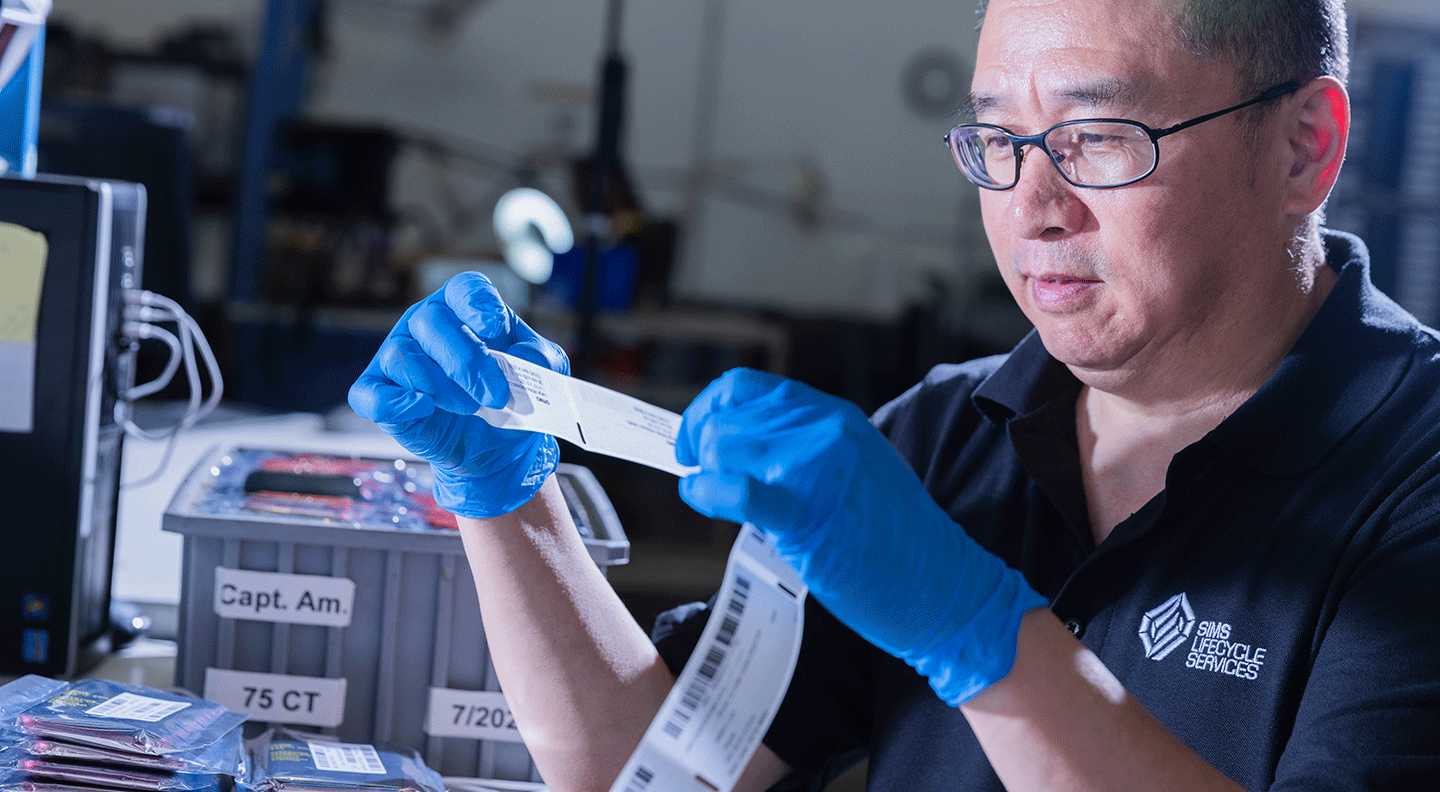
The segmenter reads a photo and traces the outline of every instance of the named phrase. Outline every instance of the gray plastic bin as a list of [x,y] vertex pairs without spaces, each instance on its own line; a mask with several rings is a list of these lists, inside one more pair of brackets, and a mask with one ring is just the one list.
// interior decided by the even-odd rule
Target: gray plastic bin
[[[257,512],[243,507],[245,494],[238,484],[258,455],[291,453],[228,448],[209,454],[187,477],[164,514],[163,529],[184,535],[183,573],[176,673],[178,686],[206,696],[207,669],[286,675],[308,679],[344,680],[344,693],[332,696],[344,715],[336,726],[299,722],[283,710],[291,705],[303,713],[306,687],[267,687],[255,682],[243,688],[246,699],[274,718],[250,709],[251,720],[299,724],[350,742],[397,742],[419,750],[429,765],[445,776],[540,781],[524,745],[506,740],[432,736],[426,726],[432,687],[449,691],[500,691],[490,662],[474,585],[459,535],[454,530],[401,528],[379,522],[385,511],[349,520]],[[290,623],[218,615],[225,608],[238,607],[235,587],[223,588],[237,574],[229,570],[348,579],[354,583],[348,626]],[[588,469],[562,463],[558,479],[591,555],[601,568],[628,562],[629,544],[607,497]],[[396,462],[397,467],[428,490],[428,470],[413,463]],[[276,591],[251,597],[292,604],[297,597]],[[310,690],[311,707],[327,700]],[[325,508],[334,500],[315,498]],[[239,686],[230,673],[227,684]]]

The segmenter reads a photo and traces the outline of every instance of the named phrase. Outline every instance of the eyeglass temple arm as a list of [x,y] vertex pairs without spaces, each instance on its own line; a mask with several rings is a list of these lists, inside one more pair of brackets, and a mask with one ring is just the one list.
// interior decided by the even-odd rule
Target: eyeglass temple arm
[[1298,81],[1290,81],[1273,87],[1253,99],[1175,125],[1170,127],[1153,131],[1152,138],[1157,139],[1197,125],[1232,112],[1257,104],[1269,101],[1299,90],[1301,86]]

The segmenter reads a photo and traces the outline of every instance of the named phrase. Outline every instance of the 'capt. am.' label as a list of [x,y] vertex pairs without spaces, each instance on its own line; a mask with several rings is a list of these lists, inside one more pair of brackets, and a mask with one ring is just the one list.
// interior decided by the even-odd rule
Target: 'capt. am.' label
[[271,622],[340,627],[349,626],[354,603],[355,583],[348,578],[264,572],[215,567],[214,611],[219,617]]

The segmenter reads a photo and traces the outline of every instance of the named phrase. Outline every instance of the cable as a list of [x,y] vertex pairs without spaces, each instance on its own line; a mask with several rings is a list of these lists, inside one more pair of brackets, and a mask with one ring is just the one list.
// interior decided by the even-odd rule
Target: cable
[[[115,405],[116,420],[128,434],[141,439],[167,441],[160,464],[153,473],[140,479],[124,483],[122,487],[140,486],[156,480],[168,466],[180,433],[213,412],[223,396],[223,380],[215,355],[197,322],[175,300],[147,291],[126,291],[125,321],[123,328],[126,336],[136,340],[151,338],[162,340],[171,347],[171,355],[162,374],[150,382],[129,389]],[[172,379],[182,361],[185,367],[189,396],[187,408],[179,421],[167,429],[156,431],[142,429],[130,418],[126,406],[133,407],[133,400],[161,391]],[[196,359],[197,350],[207,369],[211,382],[211,393],[202,401],[202,386]],[[176,324],[178,335],[156,325],[157,321]]]
[[170,298],[143,290],[139,295],[143,305],[152,307],[157,305],[174,316],[182,331],[182,337],[187,332],[206,363],[207,370],[211,377],[211,394],[193,420],[198,421],[212,412],[218,405],[223,394],[223,381],[217,361],[209,344],[198,324],[180,305]]
[[181,347],[183,354],[190,393],[189,405],[181,421],[164,431],[153,432],[142,429],[127,416],[123,423],[126,432],[137,438],[152,440],[166,440],[166,445],[160,462],[152,473],[140,479],[123,483],[122,488],[146,485],[158,479],[168,466],[171,459],[181,431],[194,423],[200,404],[200,383],[199,374],[194,361],[194,355],[190,341],[189,328],[182,322],[177,322],[181,333]]
[[179,339],[174,334],[163,328],[139,321],[126,321],[124,328],[125,336],[141,340],[157,339],[165,342],[170,349],[170,354],[165,367],[161,374],[149,382],[130,388],[124,396],[124,401],[129,402],[154,394],[169,385],[178,369],[183,355]]
[[127,417],[124,423],[126,431],[136,437],[151,440],[160,440],[170,438],[180,430],[194,423],[193,417],[199,412],[201,401],[199,372],[195,365],[194,354],[189,334],[189,328],[183,324],[179,324],[180,334],[180,344],[190,393],[188,406],[180,422],[164,430],[156,431],[142,429]]

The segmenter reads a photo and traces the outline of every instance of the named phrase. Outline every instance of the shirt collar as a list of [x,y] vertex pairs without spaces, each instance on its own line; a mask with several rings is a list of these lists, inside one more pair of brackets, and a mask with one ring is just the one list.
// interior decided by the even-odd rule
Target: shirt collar
[[[1328,264],[1340,275],[1326,300],[1285,359],[1262,388],[1205,438],[1242,462],[1270,475],[1292,475],[1308,470],[1384,401],[1397,385],[1410,364],[1416,335],[1426,331],[1417,321],[1370,283],[1368,252],[1362,240],[1343,232],[1323,231]],[[999,424],[1033,412],[1063,396],[1073,401],[1081,386],[1067,368],[1050,356],[1033,330],[971,395],[974,405],[991,420]]]
[[1427,331],[1418,321],[1378,290],[1370,281],[1368,252],[1362,240],[1348,234],[1326,231],[1324,237],[1328,264],[1340,274],[1322,306],[1282,363],[1262,387],[1207,437],[1228,453],[1264,473],[1278,476],[1299,474],[1317,465],[1325,454],[1375,411],[1396,388],[1413,360],[1416,338]]
[[996,423],[1004,423],[1016,416],[1028,414],[1052,402],[1060,396],[1078,397],[1080,383],[1066,367],[1049,355],[1036,331],[1032,330],[1013,350],[1006,361],[987,377],[973,393],[972,400],[980,412]]

